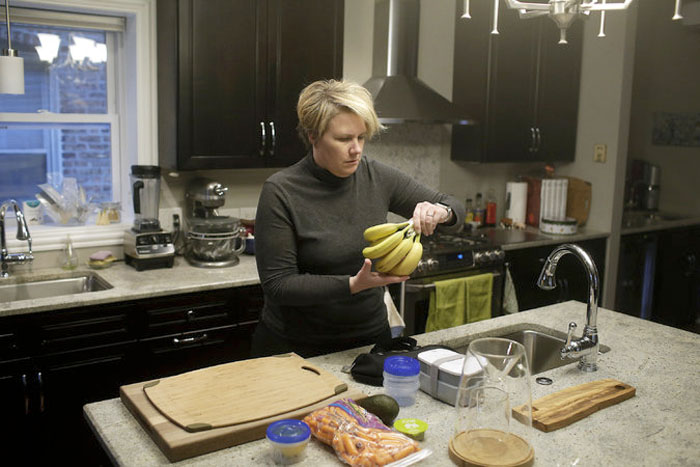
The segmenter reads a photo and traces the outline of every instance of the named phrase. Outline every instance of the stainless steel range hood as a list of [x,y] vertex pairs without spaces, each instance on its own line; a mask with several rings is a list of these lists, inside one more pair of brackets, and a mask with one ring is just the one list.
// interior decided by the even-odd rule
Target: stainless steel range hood
[[382,123],[399,123],[410,122],[433,123],[446,123],[466,125],[476,123],[472,118],[459,110],[455,105],[417,78],[417,69],[420,5],[419,0],[376,0],[374,21],[373,76],[364,85],[373,95],[376,110]]

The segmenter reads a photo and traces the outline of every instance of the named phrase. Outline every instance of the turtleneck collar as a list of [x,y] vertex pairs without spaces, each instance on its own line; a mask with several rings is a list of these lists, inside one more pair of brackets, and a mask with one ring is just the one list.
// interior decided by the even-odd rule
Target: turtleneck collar
[[325,183],[336,186],[340,186],[350,182],[350,180],[354,178],[355,174],[354,173],[346,178],[336,176],[326,169],[319,166],[314,160],[312,151],[309,151],[305,159],[305,164],[313,176],[322,182]]

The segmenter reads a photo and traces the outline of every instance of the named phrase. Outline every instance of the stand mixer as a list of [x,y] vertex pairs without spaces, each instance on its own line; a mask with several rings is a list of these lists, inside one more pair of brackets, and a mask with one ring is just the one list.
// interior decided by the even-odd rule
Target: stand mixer
[[240,254],[245,250],[245,241],[243,236],[245,229],[241,227],[240,220],[234,217],[218,215],[218,209],[225,204],[225,195],[228,189],[216,181],[204,178],[197,178],[190,183],[185,194],[187,227],[185,257],[190,264],[199,267],[228,267],[238,264]]

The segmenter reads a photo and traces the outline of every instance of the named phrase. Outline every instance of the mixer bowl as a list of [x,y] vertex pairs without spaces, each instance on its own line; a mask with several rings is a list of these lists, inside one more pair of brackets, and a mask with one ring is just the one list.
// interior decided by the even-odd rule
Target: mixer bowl
[[224,267],[233,265],[238,263],[238,257],[245,249],[246,244],[243,236],[245,229],[240,225],[240,221],[236,218],[224,216],[217,216],[204,219],[190,220],[187,235],[187,247],[185,256],[192,265],[204,267]]

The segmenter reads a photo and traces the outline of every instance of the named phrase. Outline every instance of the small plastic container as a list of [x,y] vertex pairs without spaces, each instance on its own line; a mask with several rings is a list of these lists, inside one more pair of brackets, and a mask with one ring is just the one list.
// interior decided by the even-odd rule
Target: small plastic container
[[293,464],[299,462],[304,459],[305,455],[304,451],[310,439],[310,427],[304,421],[293,419],[283,419],[269,425],[266,431],[266,437],[269,443],[272,447],[272,457],[275,463],[285,465]]
[[385,359],[384,363],[383,380],[383,386],[386,394],[394,398],[401,407],[406,407],[414,404],[417,392],[420,386],[419,376],[420,372],[420,364],[418,360],[414,358],[403,356],[393,356]]
[[428,424],[422,420],[414,418],[407,418],[396,420],[393,425],[396,430],[418,441],[422,441],[428,428]]

